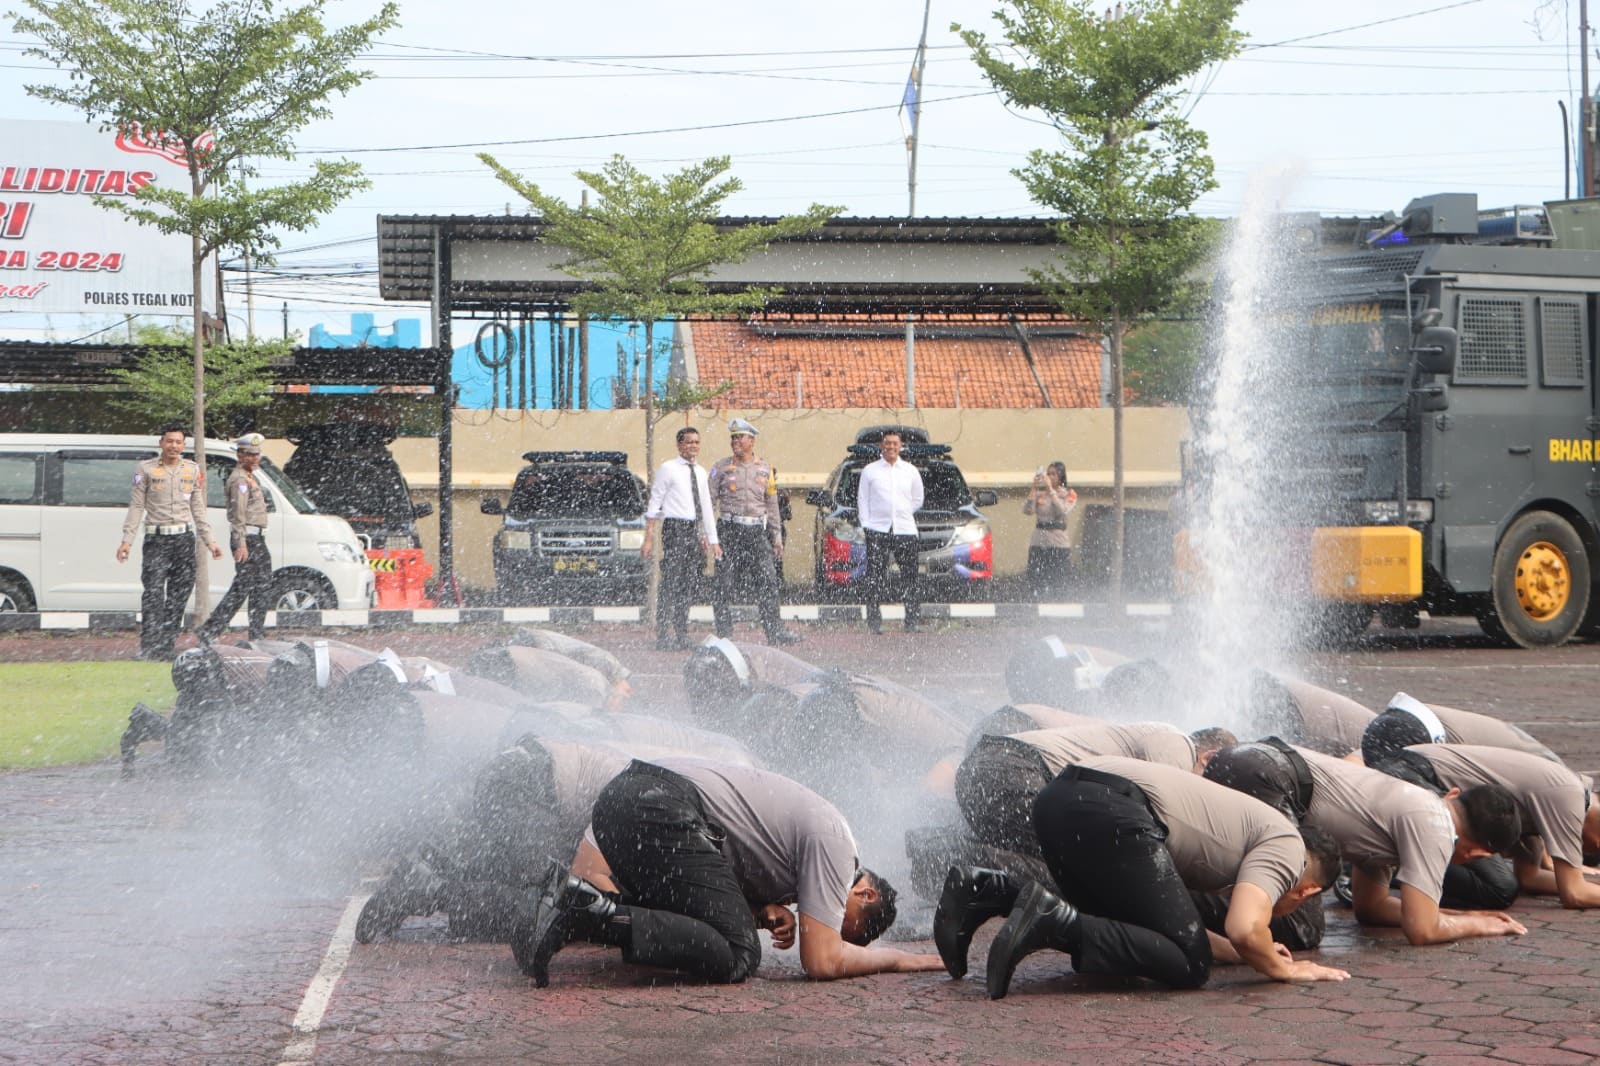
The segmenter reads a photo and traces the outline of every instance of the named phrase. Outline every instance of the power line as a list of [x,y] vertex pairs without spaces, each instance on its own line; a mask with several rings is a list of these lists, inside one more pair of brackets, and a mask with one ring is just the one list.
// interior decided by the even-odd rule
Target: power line
[[[878,112],[898,110],[901,105],[896,103],[827,112],[677,127],[606,133],[445,144],[357,148],[329,148],[297,150],[295,155],[313,155],[329,152],[360,154],[481,148],[600,140],[779,124]],[[995,95],[993,89],[983,91],[927,100],[922,103],[937,103]]]
[[1457,2],[1359,24],[1301,36],[1267,44],[1245,46],[1249,50],[1254,50],[1277,47],[1398,22],[1426,15],[1473,5],[1483,0],[1457,0]]

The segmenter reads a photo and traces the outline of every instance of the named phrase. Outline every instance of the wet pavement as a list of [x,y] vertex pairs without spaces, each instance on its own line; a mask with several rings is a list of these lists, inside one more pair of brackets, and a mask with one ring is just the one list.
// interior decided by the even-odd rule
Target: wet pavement
[[[741,986],[706,988],[621,964],[617,952],[575,945],[556,958],[550,988],[536,991],[501,946],[449,942],[442,918],[410,921],[396,941],[348,948],[348,928],[371,866],[329,861],[314,829],[281,817],[252,787],[169,777],[151,760],[149,771],[123,783],[112,765],[0,775],[0,1062],[277,1064],[608,1063],[1228,1063],[1309,1061],[1363,1063],[1582,1063],[1600,1056],[1600,913],[1567,912],[1542,899],[1516,905],[1528,936],[1412,949],[1397,932],[1364,933],[1335,906],[1321,960],[1351,971],[1348,983],[1289,987],[1263,981],[1244,968],[1219,968],[1205,990],[1173,993],[1145,983],[1074,977],[1067,956],[1044,952],[1022,963],[1008,999],[991,1003],[983,993],[981,960],[995,922],[978,935],[972,976],[956,983],[939,974],[886,975],[822,984],[803,980],[795,952],[768,953],[757,976]],[[1488,647],[1468,624],[1437,622],[1421,632],[1309,657],[1304,675],[1376,707],[1396,691],[1517,721],[1585,771],[1600,769],[1600,644],[1530,652]],[[970,717],[1004,702],[1004,656],[1016,640],[1048,631],[1134,653],[1162,650],[1173,638],[1156,618],[1108,632],[1085,623],[940,622],[921,638],[828,625],[804,627],[806,659],[889,676]],[[680,654],[658,653],[640,625],[582,630],[633,666],[640,700],[678,706]],[[0,659],[125,657],[134,647],[130,637],[33,634],[0,637]],[[454,659],[496,635],[462,627],[445,634],[386,632],[373,642]],[[903,882],[902,935],[927,932],[928,910]],[[864,860],[893,869],[868,847],[894,835],[863,830]],[[898,945],[932,952],[931,942]]]

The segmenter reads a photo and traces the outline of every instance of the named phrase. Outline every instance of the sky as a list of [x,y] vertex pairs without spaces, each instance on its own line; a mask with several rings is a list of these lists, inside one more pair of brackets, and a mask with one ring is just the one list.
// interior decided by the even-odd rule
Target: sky
[[[381,324],[419,311],[377,297],[375,218],[382,214],[494,214],[525,210],[474,155],[485,149],[553,194],[576,202],[582,188],[573,171],[598,168],[615,152],[656,176],[725,153],[745,188],[726,204],[731,215],[775,215],[824,202],[859,217],[908,214],[906,130],[898,110],[921,28],[925,0],[813,0],[803,5],[721,0],[676,5],[633,0],[530,4],[505,0],[401,0],[401,20],[365,61],[376,77],[332,104],[334,116],[300,132],[296,162],[264,161],[265,181],[297,176],[319,155],[361,161],[372,183],[309,232],[285,234],[275,276],[254,278],[259,308],[290,304],[293,329],[324,321],[339,332],[350,311],[375,311]],[[1195,205],[1202,215],[1234,217],[1251,196],[1264,196],[1284,210],[1371,216],[1432,192],[1476,192],[1482,208],[1565,197],[1561,101],[1575,117],[1581,88],[1577,4],[1561,0],[1346,0],[1339,4],[1244,0],[1236,24],[1248,37],[1242,54],[1195,77],[1185,88],[1181,112],[1209,135],[1218,186]],[[1043,215],[1011,172],[1032,149],[1057,147],[1054,131],[1035,114],[1011,110],[990,90],[950,24],[995,33],[996,0],[931,0],[915,209],[920,216],[1004,217]],[[0,26],[0,78],[10,119],[76,119],[75,113],[27,97],[24,85],[65,76],[29,57],[8,22]],[[22,316],[0,314],[0,335],[74,340],[82,315],[24,324]],[[371,14],[377,3],[330,1],[328,21],[343,25]]]

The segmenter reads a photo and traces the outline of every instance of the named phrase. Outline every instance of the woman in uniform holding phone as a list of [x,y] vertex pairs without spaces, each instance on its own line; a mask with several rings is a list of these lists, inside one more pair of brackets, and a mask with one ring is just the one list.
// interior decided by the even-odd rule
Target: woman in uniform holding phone
[[1023,507],[1024,514],[1034,516],[1036,523],[1030,542],[1027,571],[1029,585],[1035,600],[1064,595],[1071,568],[1071,542],[1068,534],[1067,519],[1076,502],[1076,492],[1066,486],[1067,475],[1064,462],[1056,461],[1036,471],[1031,489]]

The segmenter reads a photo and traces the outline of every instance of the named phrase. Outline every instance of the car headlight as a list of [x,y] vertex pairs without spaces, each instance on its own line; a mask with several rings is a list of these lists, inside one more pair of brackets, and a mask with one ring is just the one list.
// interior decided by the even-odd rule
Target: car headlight
[[952,545],[973,544],[981,541],[990,533],[990,527],[988,521],[971,521],[956,527],[953,532],[951,541]]
[[348,562],[361,563],[365,562],[364,554],[355,546],[347,542],[318,542],[318,549],[325,560],[335,562]]
[[866,539],[863,529],[855,523],[841,518],[835,517],[827,520],[824,524],[826,533],[841,542],[853,544],[864,544]]
[[[1362,501],[1360,506],[1365,519],[1372,524],[1397,524],[1400,507],[1397,500],[1384,500]],[[1434,515],[1434,501],[1426,499],[1408,499],[1406,505],[1406,522],[1411,523],[1432,522]]]
[[531,532],[524,530],[513,531],[504,529],[498,536],[499,545],[502,549],[515,550],[531,550],[532,544]]
[[618,530],[618,546],[621,551],[641,551],[645,542],[645,530],[641,528],[623,528]]

